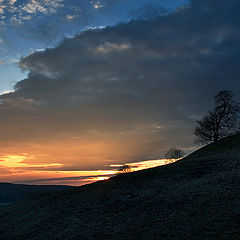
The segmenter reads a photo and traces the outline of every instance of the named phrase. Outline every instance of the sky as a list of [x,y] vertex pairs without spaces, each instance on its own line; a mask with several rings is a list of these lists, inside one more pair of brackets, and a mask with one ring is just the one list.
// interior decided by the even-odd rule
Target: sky
[[0,4],[1,23],[0,28],[0,117],[0,177],[2,181],[25,183],[64,184],[79,185],[99,178],[103,179],[116,172],[116,166],[127,163],[135,165],[151,160],[162,159],[169,148],[178,146],[188,153],[199,147],[194,144],[193,131],[197,121],[213,106],[213,97],[218,91],[226,89],[234,92],[236,100],[240,100],[239,62],[240,50],[239,43],[240,37],[239,28],[240,16],[238,12],[240,4],[237,0],[194,0],[190,2],[180,1],[109,0],[99,1],[44,0],[40,1],[2,0]]
[[0,93],[11,90],[16,82],[26,77],[27,73],[23,73],[16,65],[21,57],[26,56],[33,52],[56,46],[67,37],[72,37],[81,32],[87,29],[94,28],[99,28],[116,24],[120,22],[126,22],[136,18],[152,18],[166,11],[170,11],[177,7],[182,6],[184,2],[183,0],[127,0],[103,0],[99,1],[95,0],[83,0],[79,1],[73,0],[0,0],[0,70],[1,76]]

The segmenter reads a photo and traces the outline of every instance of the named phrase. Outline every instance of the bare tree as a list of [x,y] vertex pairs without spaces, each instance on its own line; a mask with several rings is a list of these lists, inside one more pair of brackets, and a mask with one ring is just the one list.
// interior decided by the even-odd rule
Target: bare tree
[[131,172],[131,166],[127,165],[122,165],[124,166],[119,167],[118,171],[121,173],[127,173]]
[[173,162],[178,159],[182,158],[185,154],[186,153],[182,150],[177,148],[172,148],[168,150],[165,155],[165,158],[169,160],[170,163]]
[[239,117],[239,110],[240,110],[238,102],[234,100],[234,96],[231,91],[223,90],[218,93],[215,97],[215,108],[211,111],[210,111],[204,116],[202,120],[197,121],[197,125],[195,129],[194,133],[196,137],[196,142],[204,144],[206,143],[215,142],[222,138],[233,134],[237,132]]

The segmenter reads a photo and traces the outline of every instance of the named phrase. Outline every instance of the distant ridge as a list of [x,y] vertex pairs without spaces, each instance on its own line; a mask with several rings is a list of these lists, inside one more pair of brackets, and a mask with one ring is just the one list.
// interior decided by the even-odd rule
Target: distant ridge
[[25,199],[34,195],[39,194],[53,192],[65,190],[70,188],[69,186],[51,185],[33,185],[17,184],[2,182],[0,182],[0,205],[7,205],[14,202],[18,200]]
[[45,194],[40,197],[35,197],[30,200],[19,202],[0,211],[0,240],[18,240],[22,239],[41,240],[58,240],[62,239],[71,240],[80,240],[84,239],[95,240],[106,240],[110,239],[123,240],[154,240],[158,239],[169,240],[240,240],[240,134],[228,137],[202,148],[183,159],[175,163],[168,165],[117,176],[108,180],[56,193]]

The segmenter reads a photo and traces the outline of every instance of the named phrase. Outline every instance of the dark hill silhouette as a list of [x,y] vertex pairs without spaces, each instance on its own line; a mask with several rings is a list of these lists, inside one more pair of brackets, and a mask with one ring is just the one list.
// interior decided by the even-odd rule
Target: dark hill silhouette
[[70,188],[69,186],[51,185],[33,185],[15,184],[0,182],[0,206],[3,205],[7,205],[18,200],[25,199],[34,195],[45,193],[60,191]]
[[220,140],[197,151],[178,162],[169,165],[117,176],[108,180],[52,194],[47,194],[14,204],[4,209],[0,214],[0,240],[38,239],[51,240],[55,239],[74,240],[88,239],[92,240],[111,239],[118,240],[131,239],[152,240],[150,239],[184,240],[189,239],[193,240],[240,239],[240,134]]

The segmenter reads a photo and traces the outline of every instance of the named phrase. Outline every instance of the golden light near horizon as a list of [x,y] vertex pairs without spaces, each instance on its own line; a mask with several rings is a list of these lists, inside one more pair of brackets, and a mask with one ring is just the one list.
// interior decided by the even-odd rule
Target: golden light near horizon
[[129,163],[128,165],[133,168],[132,169],[133,171],[137,171],[150,168],[161,166],[167,164],[167,159],[159,159],[157,160],[150,160],[134,163]]
[[112,136],[104,135],[95,139],[88,139],[86,135],[84,139],[77,137],[73,138],[71,133],[71,138],[69,136],[55,140],[41,141],[37,143],[27,142],[23,142],[15,145],[11,144],[7,145],[3,150],[0,156],[0,179],[5,182],[29,184],[55,184],[80,185],[95,181],[108,179],[110,177],[118,173],[119,166],[127,162],[127,159],[133,159],[136,153],[142,153],[138,150],[141,144],[134,138],[128,138],[124,142],[120,139],[113,139]]
[[[86,170],[82,171],[74,170],[63,170],[65,165],[61,163],[54,163],[44,164],[34,163],[34,157],[24,153],[20,155],[5,155],[0,158],[0,169],[7,169],[7,172],[0,172],[1,181],[20,183],[49,184],[81,185],[92,182],[97,181],[106,180],[120,172],[119,171],[118,168],[124,165],[120,164],[111,164],[108,166],[114,170]],[[130,166],[131,171],[136,171],[140,170],[159,166],[164,165],[169,163],[169,159],[159,159],[157,160],[150,160],[138,162],[128,163],[126,164]]]
[[107,180],[111,177],[110,176],[108,177],[99,177],[82,180],[85,181],[90,181],[88,180],[95,181],[100,181]]
[[[0,167],[15,168],[27,167],[30,165],[25,163],[24,164],[24,160],[29,160],[33,159],[33,157],[26,155],[6,155],[0,158]],[[61,167],[62,165],[63,164],[53,163],[51,164],[35,164],[32,166],[37,167]]]
[[[163,159],[149,160],[137,162],[129,163],[124,164],[127,165],[130,167],[131,171],[138,171],[140,170],[152,168],[169,164],[173,163],[182,159],[183,158],[178,158],[180,159]],[[119,164],[110,165],[110,166],[115,167],[120,167],[125,165]]]
[[[24,161],[33,159],[35,158],[26,154],[22,155],[5,155],[0,158],[0,169],[5,169],[8,171],[2,172],[0,170],[0,175],[1,181],[14,182],[23,183],[38,180],[37,183],[46,184],[51,184],[57,181],[56,179],[81,178],[81,177],[84,179],[80,179],[82,182],[87,181],[91,181],[104,180],[109,178],[108,175],[111,176],[117,173],[116,171],[108,170],[84,171],[67,171],[59,170],[65,165],[60,163],[40,164],[33,164],[25,163]],[[77,185],[79,184],[76,180]]]

